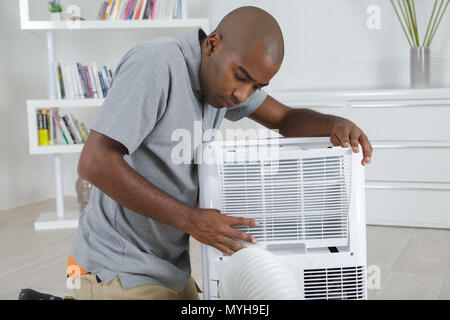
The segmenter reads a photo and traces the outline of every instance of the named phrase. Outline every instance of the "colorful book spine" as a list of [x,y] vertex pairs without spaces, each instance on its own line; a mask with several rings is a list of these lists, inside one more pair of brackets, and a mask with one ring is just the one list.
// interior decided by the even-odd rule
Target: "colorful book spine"
[[119,9],[121,6],[122,0],[117,0],[117,2],[115,6],[113,14],[111,18],[112,20],[116,20],[117,18],[117,14],[118,16]]
[[62,128],[61,123],[60,123],[56,113],[53,113],[53,119],[54,123],[60,131],[59,131],[64,140],[66,144],[69,144],[69,142]]
[[153,0],[148,0],[146,4],[146,6],[144,12],[143,18],[144,20],[148,20],[150,16],[151,10],[153,4]]
[[108,71],[106,67],[107,66],[103,66],[101,69],[103,77],[106,82],[108,90],[111,86],[111,82],[109,78]]
[[96,20],[102,20],[104,15],[104,12],[106,8],[107,2],[105,1],[101,3],[98,14]]
[[78,143],[84,143],[84,140],[77,126],[77,121],[73,116],[72,114],[67,114],[67,116],[69,120],[70,125],[76,137]]
[[84,98],[88,98],[88,90],[86,86],[86,83],[84,78],[84,74],[83,67],[81,64],[82,63],[77,63],[78,75],[79,75],[80,83],[83,93]]
[[93,94],[92,98],[98,98],[98,92],[94,75],[93,71],[92,66],[87,66],[88,71],[89,75],[89,79],[91,86]]
[[74,144],[78,144],[80,142],[77,139],[77,137],[73,129],[70,124],[70,121],[67,115],[63,115],[62,118],[68,130]]
[[154,0],[153,5],[153,6],[151,14],[151,19],[155,19],[156,18],[156,14],[157,8],[159,4],[159,1],[161,0]]
[[73,144],[75,143],[72,138],[65,122],[60,115],[57,115],[57,118],[59,122],[61,125],[62,129],[64,133],[67,138],[68,142],[68,144]]
[[111,20],[112,19],[115,7],[117,4],[117,0],[113,0],[112,7],[111,5],[110,12],[108,14],[108,20]]
[[81,132],[85,141],[86,141],[89,133],[88,132],[85,127],[83,122],[81,122],[78,124]]
[[51,117],[52,117],[52,110],[48,109],[47,111],[46,109],[46,118],[48,125],[48,129],[49,145],[57,144],[55,142],[55,132],[53,124]]
[[112,0],[108,0],[107,4],[103,18],[103,20],[107,20],[108,16],[109,8],[110,10]]
[[180,19],[181,13],[181,0],[177,0],[176,8],[176,12],[175,17],[176,19]]
[[132,0],[133,2],[131,10],[127,19],[132,19],[136,9],[137,5],[139,1],[140,0]]
[[92,87],[90,82],[90,78],[88,68],[87,66],[83,66],[83,68],[85,79],[87,85],[88,93],[89,93],[88,96],[89,98],[93,98],[94,97]]
[[134,20],[138,20],[139,17],[142,9],[143,0],[139,0],[139,2],[137,6],[136,11],[134,15],[134,19],[133,17]]
[[61,94],[61,98],[64,99],[66,97],[64,84],[62,72],[61,65],[62,64],[58,63],[58,79],[60,83]]
[[130,7],[131,2],[132,1],[128,0],[126,2],[126,4],[120,18],[121,20],[125,20],[126,18],[126,16]]
[[103,80],[103,76],[101,72],[98,72],[98,75],[100,83],[103,96],[104,97],[106,97],[107,93],[107,91],[104,79]]
[[38,127],[38,133],[39,145],[44,146],[50,145],[49,144],[48,139],[48,133],[46,120],[46,116],[39,109],[36,114],[37,115]]

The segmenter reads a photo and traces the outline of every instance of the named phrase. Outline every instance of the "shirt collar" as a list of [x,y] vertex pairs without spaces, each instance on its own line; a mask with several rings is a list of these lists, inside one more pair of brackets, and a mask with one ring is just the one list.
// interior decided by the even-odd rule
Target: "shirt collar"
[[200,28],[196,28],[195,30],[184,33],[178,36],[180,40],[181,44],[181,49],[185,59],[191,83],[193,89],[201,93],[200,76],[201,52],[201,45],[200,41],[206,37],[206,33]]

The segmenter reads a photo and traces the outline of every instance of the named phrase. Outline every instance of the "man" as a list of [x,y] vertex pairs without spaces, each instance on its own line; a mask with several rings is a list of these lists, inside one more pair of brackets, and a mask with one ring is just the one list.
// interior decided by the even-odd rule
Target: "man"
[[265,11],[255,7],[241,7],[226,15],[215,30],[208,36],[198,29],[175,37],[164,37],[133,47],[121,60],[114,75],[112,86],[94,123],[81,155],[78,168],[79,175],[94,185],[89,203],[81,215],[78,228],[71,247],[68,266],[71,275],[81,274],[81,288],[74,291],[77,299],[198,299],[199,289],[190,275],[189,240],[190,236],[230,255],[244,246],[231,238],[257,242],[252,236],[232,228],[237,225],[256,226],[256,220],[223,215],[217,210],[197,208],[198,198],[198,181],[194,163],[176,164],[169,158],[175,142],[170,140],[172,132],[181,128],[193,133],[194,121],[202,121],[203,130],[219,127],[224,117],[234,122],[246,116],[271,129],[278,129],[283,136],[330,136],[332,144],[347,147],[351,145],[356,153],[361,143],[364,155],[363,165],[370,162],[372,148],[365,134],[353,123],[345,119],[304,109],[292,109],[276,101],[262,90],[279,70],[284,56],[284,46],[281,30],[275,19]]

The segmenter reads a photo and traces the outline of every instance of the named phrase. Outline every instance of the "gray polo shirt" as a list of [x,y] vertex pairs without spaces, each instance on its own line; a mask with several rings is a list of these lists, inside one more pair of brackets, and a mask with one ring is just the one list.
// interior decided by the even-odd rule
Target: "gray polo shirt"
[[[176,164],[171,159],[172,148],[181,142],[171,139],[175,129],[182,129],[194,136],[194,123],[199,120],[204,130],[219,127],[224,117],[236,121],[248,115],[258,108],[267,95],[264,91],[258,90],[243,103],[230,109],[216,108],[204,103],[202,99],[199,75],[201,56],[200,39],[206,36],[200,28],[172,37],[161,37],[139,45],[128,51],[120,61],[113,76],[112,85],[91,129],[101,133],[123,144],[129,150],[124,160],[138,173],[154,186],[187,205],[196,207],[198,200],[198,184],[196,166],[194,162],[194,145],[189,154],[191,162]],[[189,234],[176,228],[132,211],[121,205],[97,188],[92,188],[90,200],[81,215],[78,227],[70,249],[70,254],[81,268],[98,275],[104,283],[108,283],[118,274],[124,290],[146,284],[157,284],[179,291],[185,287],[191,273],[189,251]]]

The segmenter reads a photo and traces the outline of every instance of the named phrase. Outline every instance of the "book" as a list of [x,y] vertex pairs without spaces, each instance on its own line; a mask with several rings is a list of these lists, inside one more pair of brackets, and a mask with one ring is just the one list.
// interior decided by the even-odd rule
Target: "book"
[[96,63],[92,61],[91,66],[92,72],[96,87],[97,93],[97,98],[104,98],[104,97],[100,82],[98,75],[98,68]]
[[177,0],[176,6],[176,10],[175,17],[176,19],[180,19],[181,13],[180,6],[181,8],[181,0]]
[[53,64],[54,80],[54,84],[56,92],[56,94],[55,98],[58,99],[62,99],[61,92],[60,83],[59,81],[58,66],[57,62],[54,62]]
[[106,19],[110,20],[112,19],[115,7],[117,4],[117,0],[113,0],[113,2],[111,6],[110,10],[108,14],[108,18]]
[[60,123],[56,113],[54,113],[52,114],[54,123],[57,128],[59,128],[59,131],[63,139],[66,144],[69,144],[69,142],[62,128],[61,123]]
[[89,75],[89,79],[91,86],[93,94],[92,98],[98,98],[98,93],[95,78],[93,73],[92,66],[87,66],[88,71]]
[[137,5],[139,1],[140,0],[132,0],[133,2],[132,7],[129,14],[128,19],[132,19],[136,9]]
[[63,76],[63,80],[66,90],[66,98],[69,99],[74,99],[74,90],[73,85],[70,80],[68,70],[68,66],[64,64],[61,65]]
[[67,137],[68,143],[69,144],[74,144],[74,140],[73,140],[71,135],[70,134],[69,130],[65,122],[60,115],[56,115],[58,120],[61,125],[62,130],[66,137]]
[[83,68],[81,64],[81,63],[78,62],[76,63],[78,71],[78,76],[81,87],[83,92],[83,96],[84,98],[88,98],[88,92],[85,80],[84,79],[84,73]]
[[188,19],[188,0],[181,0],[181,19]]
[[144,12],[145,12],[145,8],[148,2],[148,0],[143,0],[142,3],[141,9],[138,18],[137,16],[137,20],[143,20]]
[[101,86],[101,90],[104,98],[105,96],[106,98],[106,88],[105,83],[103,79],[103,76],[101,72],[98,72],[99,81]]
[[153,0],[148,0],[146,4],[146,6],[144,12],[143,19],[147,20],[148,19],[149,19],[151,11],[151,9],[153,5]]
[[81,143],[78,140],[73,128],[71,126],[69,118],[67,115],[63,115],[62,118],[68,130],[69,134],[72,139],[73,143],[76,144]]
[[43,146],[48,145],[48,130],[46,129],[45,120],[44,116],[40,110],[39,109],[36,113],[37,117],[38,127],[38,141],[39,145]]
[[69,118],[69,123],[76,137],[78,143],[84,143],[84,140],[76,124],[76,119],[74,118],[72,114],[67,114],[68,120]]
[[49,126],[48,111],[49,110],[43,109],[41,112],[43,126],[43,130],[47,131],[45,133],[44,145],[51,145],[51,138]]
[[123,0],[121,4],[121,6],[118,14],[117,17],[118,20],[122,20],[124,15],[127,4],[128,4],[128,0]]
[[52,119],[52,112],[54,112],[50,109],[46,110],[46,118],[48,125],[48,129],[49,145],[51,145],[56,144],[55,139],[55,132]]
[[157,8],[159,5],[159,1],[161,0],[154,0],[153,2],[153,6],[151,14],[151,19],[155,19],[156,18],[156,14]]
[[117,19],[117,15],[119,11],[119,9],[121,6],[122,0],[117,0],[117,2],[114,9],[113,15],[111,16],[111,20],[115,20]]
[[90,79],[88,68],[87,66],[83,66],[84,76],[86,83],[89,95],[88,93],[88,97],[90,98],[92,98],[94,97],[92,88],[91,84]]
[[65,99],[66,95],[65,92],[65,88],[64,86],[62,72],[61,65],[62,64],[58,63],[58,79],[60,83],[61,97],[63,99]]
[[103,18],[103,20],[107,20],[108,16],[108,13],[110,9],[112,0],[108,0],[107,4]]
[[139,1],[136,8],[134,16],[134,18],[132,19],[137,20],[139,18],[142,8],[143,0],[139,0]]
[[111,83],[109,78],[108,73],[106,66],[103,66],[101,69],[102,74],[103,78],[105,81],[105,83],[107,87],[107,89],[109,89],[111,85]]
[[79,122],[81,123],[78,123],[79,127],[85,141],[86,141],[89,133],[88,132],[85,127],[83,122]]
[[101,20],[103,19],[105,8],[106,10],[107,2],[105,1],[101,3],[98,14],[96,20]]
[[72,64],[70,67],[72,80],[76,89],[76,97],[79,98],[83,98],[84,96],[81,85],[79,76],[78,75],[78,70],[76,64]]

